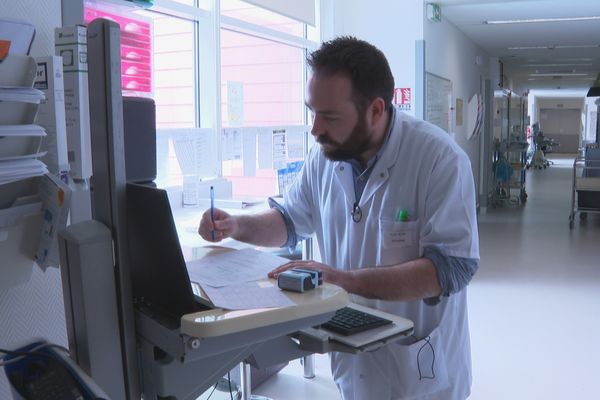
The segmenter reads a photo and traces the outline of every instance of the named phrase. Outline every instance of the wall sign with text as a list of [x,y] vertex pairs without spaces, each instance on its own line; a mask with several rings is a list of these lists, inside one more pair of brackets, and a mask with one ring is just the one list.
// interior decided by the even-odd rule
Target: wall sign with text
[[407,111],[411,110],[411,88],[394,88],[394,94],[393,103],[401,110]]

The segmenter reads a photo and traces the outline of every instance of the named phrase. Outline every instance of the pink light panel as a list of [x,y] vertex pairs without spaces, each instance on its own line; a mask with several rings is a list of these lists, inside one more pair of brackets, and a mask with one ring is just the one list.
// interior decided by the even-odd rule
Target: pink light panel
[[86,5],[84,12],[84,20],[87,25],[96,18],[103,18],[111,20],[115,22],[120,26],[121,36],[121,80],[123,91],[152,93],[152,28],[150,23],[142,20],[111,13]]

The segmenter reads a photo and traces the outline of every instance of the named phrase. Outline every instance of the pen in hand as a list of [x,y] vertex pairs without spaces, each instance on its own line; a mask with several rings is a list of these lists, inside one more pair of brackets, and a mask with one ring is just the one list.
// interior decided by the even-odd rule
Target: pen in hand
[[213,229],[211,231],[211,236],[213,241],[215,240],[215,236],[214,223],[215,223],[214,216],[214,189],[212,185],[210,188],[210,207],[211,207],[210,211],[211,217],[211,221],[213,225]]

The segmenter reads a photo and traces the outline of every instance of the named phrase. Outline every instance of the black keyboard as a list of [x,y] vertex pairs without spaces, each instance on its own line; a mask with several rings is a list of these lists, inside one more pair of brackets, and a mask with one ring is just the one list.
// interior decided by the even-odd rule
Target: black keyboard
[[322,327],[329,330],[346,336],[361,332],[392,323],[392,321],[387,319],[363,312],[350,307],[345,307],[335,312],[334,316],[329,321],[322,325]]

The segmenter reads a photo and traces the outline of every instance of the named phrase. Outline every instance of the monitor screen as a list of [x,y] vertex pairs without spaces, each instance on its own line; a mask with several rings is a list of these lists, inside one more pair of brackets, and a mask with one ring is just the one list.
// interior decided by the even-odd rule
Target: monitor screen
[[128,183],[126,188],[127,208],[127,230],[132,287],[135,301],[148,306],[171,317],[179,319],[182,315],[198,311],[200,306],[195,300],[185,262],[181,249],[166,190],[138,184]]

